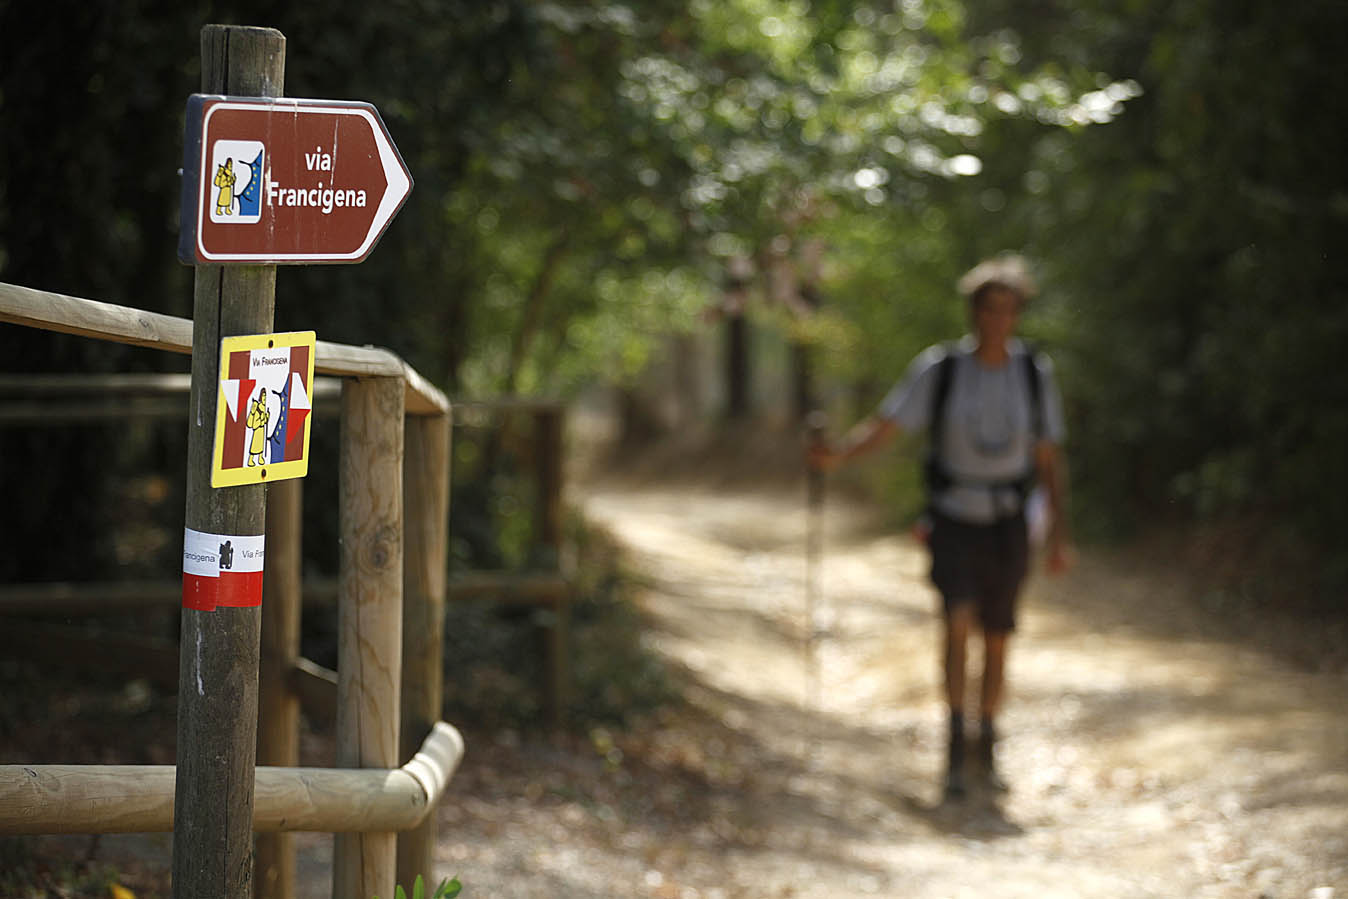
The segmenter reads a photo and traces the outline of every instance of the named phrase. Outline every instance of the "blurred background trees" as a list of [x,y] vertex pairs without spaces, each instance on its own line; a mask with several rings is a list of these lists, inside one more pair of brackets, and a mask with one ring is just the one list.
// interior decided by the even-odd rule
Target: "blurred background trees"
[[[277,330],[314,327],[323,339],[388,346],[455,397],[523,393],[572,398],[600,383],[626,390],[633,416],[650,400],[651,372],[702,346],[716,389],[683,403],[684,423],[730,412],[762,422],[762,396],[800,397],[771,407],[787,416],[812,403],[830,407],[841,421],[864,412],[924,344],[957,335],[965,322],[952,282],[978,258],[1011,247],[1036,260],[1045,288],[1025,327],[1057,360],[1068,399],[1078,514],[1091,534],[1117,534],[1198,521],[1237,521],[1272,547],[1314,547],[1313,583],[1343,585],[1348,377],[1336,362],[1348,329],[1342,260],[1348,199],[1336,138],[1348,94],[1340,60],[1348,9],[1330,0],[1222,2],[1218,0],[875,0],[645,0],[641,2],[412,0],[301,5],[134,2],[117,5],[0,0],[0,32],[10,37],[0,64],[0,280],[182,315],[190,313],[191,272],[174,259],[184,98],[198,87],[198,28],[211,20],[271,25],[288,35],[287,94],[369,100],[379,108],[417,181],[411,199],[363,265],[286,268],[278,275]],[[125,453],[171,456],[182,434],[6,434],[2,486],[26,518],[54,505],[93,516],[126,488],[105,472]],[[5,371],[187,370],[187,361],[0,325]],[[71,552],[44,536],[20,534],[0,577],[41,577]],[[122,564],[110,548],[95,559],[104,568]],[[786,361],[767,367],[764,345]]]

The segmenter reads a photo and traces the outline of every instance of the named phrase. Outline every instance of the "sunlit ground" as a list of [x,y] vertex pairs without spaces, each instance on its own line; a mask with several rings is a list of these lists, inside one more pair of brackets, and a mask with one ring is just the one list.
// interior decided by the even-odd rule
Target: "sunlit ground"
[[[974,897],[1285,897],[1323,899],[1348,895],[1348,737],[1343,698],[1348,679],[1341,656],[1323,655],[1324,635],[1285,617],[1215,612],[1179,574],[1089,551],[1068,577],[1032,583],[1014,647],[1000,764],[1012,788],[1004,797],[976,791],[963,803],[942,802],[939,788],[944,730],[936,654],[938,630],[921,550],[832,494],[822,521],[822,553],[807,561],[804,490],[639,486],[588,486],[578,498],[589,518],[629,547],[627,569],[650,623],[645,638],[684,684],[686,701],[636,720],[629,729],[598,728],[556,740],[506,729],[469,731],[468,753],[442,808],[438,875],[458,874],[468,895],[512,897]],[[331,838],[301,835],[300,896],[330,896]],[[168,837],[104,838],[102,858],[134,845],[152,862],[167,851]],[[806,650],[806,583],[815,581],[816,652]]]

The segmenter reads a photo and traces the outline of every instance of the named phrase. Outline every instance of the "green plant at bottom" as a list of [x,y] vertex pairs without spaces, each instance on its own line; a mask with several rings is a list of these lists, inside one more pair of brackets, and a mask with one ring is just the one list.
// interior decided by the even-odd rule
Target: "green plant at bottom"
[[[431,895],[427,898],[424,879],[419,874],[414,881],[412,892],[412,899],[453,899],[460,894],[462,887],[457,877],[444,879]],[[409,899],[402,885],[396,885],[394,899]],[[380,899],[377,895],[372,899]]]

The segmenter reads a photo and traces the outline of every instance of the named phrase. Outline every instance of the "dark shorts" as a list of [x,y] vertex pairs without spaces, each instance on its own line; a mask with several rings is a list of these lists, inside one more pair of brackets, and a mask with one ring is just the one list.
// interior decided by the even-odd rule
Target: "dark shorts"
[[1029,557],[1027,531],[1024,516],[1018,515],[990,524],[969,524],[934,515],[929,543],[932,558],[931,579],[942,596],[946,615],[957,605],[971,602],[976,605],[983,629],[989,632],[1005,632],[1014,630],[1018,594],[1027,573]]

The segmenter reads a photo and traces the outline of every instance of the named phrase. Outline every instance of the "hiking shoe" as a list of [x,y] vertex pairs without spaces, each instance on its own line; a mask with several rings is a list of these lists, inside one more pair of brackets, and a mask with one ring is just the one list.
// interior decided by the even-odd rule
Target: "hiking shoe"
[[992,765],[980,765],[979,776],[981,785],[992,792],[999,793],[1004,793],[1009,792],[1009,786]]
[[961,767],[951,767],[947,772],[944,789],[944,796],[946,800],[960,800],[966,797],[967,789],[964,772]]
[[965,740],[962,718],[959,711],[952,712],[949,735],[945,789],[945,798],[950,799],[964,798],[967,791],[964,772],[965,764]]
[[975,756],[980,780],[983,785],[994,792],[1003,793],[1009,791],[1009,786],[997,772],[995,762],[995,733],[990,723],[985,721],[977,744]]

